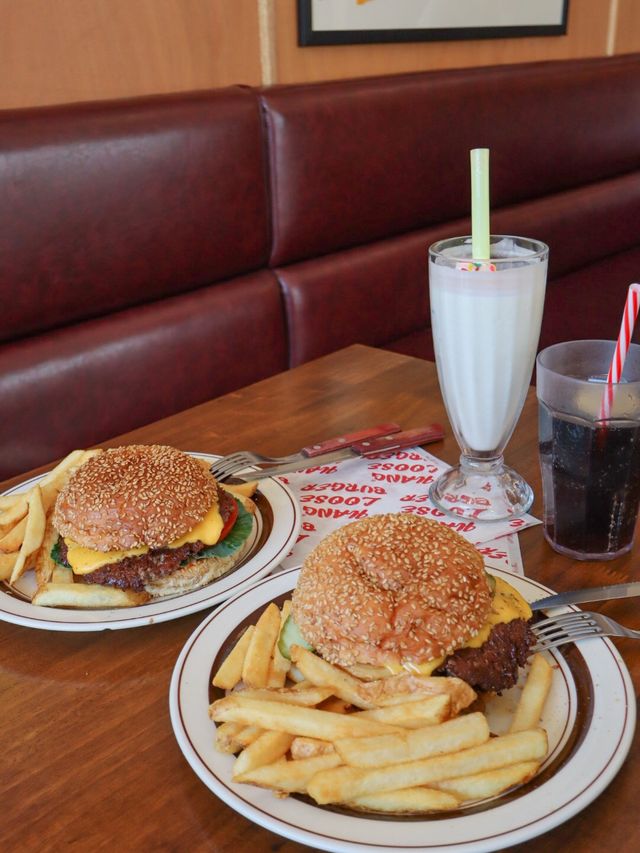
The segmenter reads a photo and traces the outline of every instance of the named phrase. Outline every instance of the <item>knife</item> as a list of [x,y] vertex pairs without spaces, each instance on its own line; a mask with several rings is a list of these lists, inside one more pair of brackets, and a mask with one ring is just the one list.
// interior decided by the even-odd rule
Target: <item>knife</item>
[[390,452],[402,448],[438,441],[444,437],[444,430],[440,424],[431,424],[399,432],[393,435],[367,439],[356,443],[349,447],[316,456],[262,469],[235,473],[234,477],[246,480],[259,480],[277,475],[348,459],[365,458],[385,452]]
[[631,597],[640,595],[640,582],[629,582],[618,584],[563,592],[546,597],[530,603],[531,609],[535,611],[575,603],[599,601]]

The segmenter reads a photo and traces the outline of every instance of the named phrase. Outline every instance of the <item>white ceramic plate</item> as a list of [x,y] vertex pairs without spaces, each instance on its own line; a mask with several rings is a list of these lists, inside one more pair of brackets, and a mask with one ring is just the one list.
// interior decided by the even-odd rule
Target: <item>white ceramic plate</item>
[[[552,654],[557,667],[542,723],[549,733],[549,755],[534,780],[502,796],[438,818],[364,816],[319,806],[301,797],[276,798],[269,790],[233,783],[231,773],[234,757],[214,751],[214,726],[208,716],[209,688],[213,666],[217,667],[243,625],[253,622],[266,603],[289,594],[295,585],[299,569],[291,569],[261,581],[224,604],[198,627],[184,647],[175,666],[170,689],[170,713],[177,741],[191,767],[209,789],[241,815],[275,833],[324,851],[429,851],[433,853],[477,853],[502,849],[540,835],[575,815],[597,797],[617,773],[629,749],[635,726],[635,694],[627,668],[609,640],[593,639]],[[515,706],[517,687],[487,708],[492,730],[499,732]],[[495,574],[502,575],[529,600],[540,598],[552,591],[529,579],[492,569]]]
[[[301,522],[300,508],[290,489],[276,478],[261,481],[256,499],[258,510],[255,517],[250,549],[242,562],[231,571],[198,590],[131,608],[97,610],[41,607],[32,605],[30,599],[35,590],[35,579],[33,571],[26,572],[13,590],[6,583],[0,582],[0,619],[17,624],[42,629],[66,631],[91,631],[137,627],[175,619],[212,606],[245,589],[268,573],[286,557],[296,540]],[[40,479],[40,475],[16,486],[7,493],[25,491]],[[220,457],[191,451],[190,455],[212,461]]]

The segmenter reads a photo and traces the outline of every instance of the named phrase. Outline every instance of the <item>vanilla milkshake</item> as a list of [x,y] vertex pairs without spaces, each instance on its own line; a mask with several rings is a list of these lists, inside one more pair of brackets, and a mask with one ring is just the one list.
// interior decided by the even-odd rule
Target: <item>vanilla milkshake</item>
[[[439,241],[429,249],[429,279],[432,330],[439,381],[450,422],[462,451],[461,463],[480,463],[484,460],[499,460],[519,417],[530,382],[539,337],[545,294],[548,248],[538,241],[512,237],[491,237],[491,259],[486,262],[473,262],[471,254],[471,238]],[[462,489],[462,499],[471,499],[470,486],[467,482]],[[484,492],[489,495],[492,485],[485,483]],[[451,493],[451,481],[446,490]]]

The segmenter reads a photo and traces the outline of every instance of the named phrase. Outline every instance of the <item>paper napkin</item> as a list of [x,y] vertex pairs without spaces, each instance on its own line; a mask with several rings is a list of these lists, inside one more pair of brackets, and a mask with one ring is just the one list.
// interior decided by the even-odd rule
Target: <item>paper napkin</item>
[[529,514],[504,522],[483,522],[452,517],[439,511],[428,497],[429,486],[449,466],[420,447],[416,447],[364,459],[356,459],[312,467],[282,476],[300,502],[303,518],[300,534],[292,550],[282,564],[282,568],[297,566],[321,539],[336,528],[371,515],[393,512],[405,512],[436,520],[458,531],[484,554],[487,565],[522,574],[523,570],[517,531],[541,522]]

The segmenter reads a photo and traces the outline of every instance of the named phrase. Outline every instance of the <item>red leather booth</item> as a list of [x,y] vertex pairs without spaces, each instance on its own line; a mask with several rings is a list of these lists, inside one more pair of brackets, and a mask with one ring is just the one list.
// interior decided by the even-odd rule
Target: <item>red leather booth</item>
[[469,148],[491,148],[492,231],[536,237],[551,245],[549,279],[540,346],[576,337],[616,337],[627,284],[640,278],[640,54],[617,58],[538,63],[255,89],[235,87],[215,91],[0,112],[0,478],[16,473],[357,341],[432,359],[426,266],[428,245],[438,238],[469,233]]

